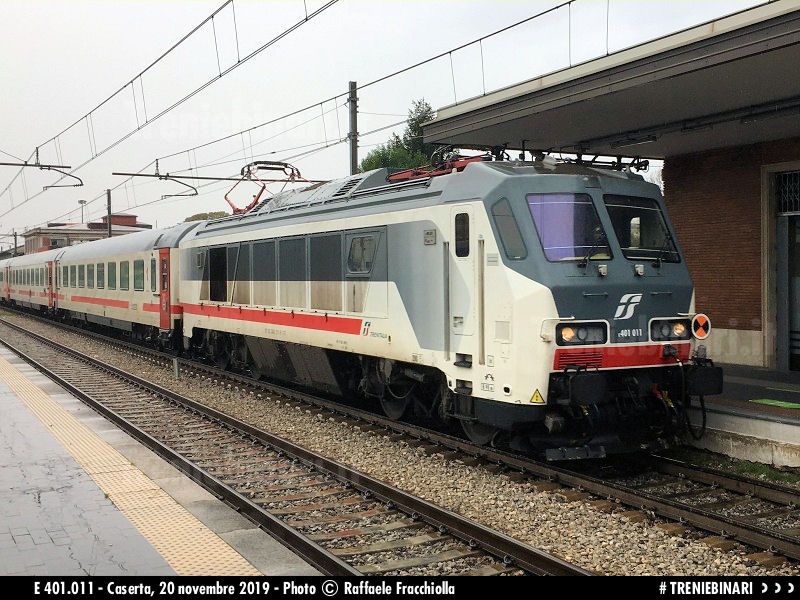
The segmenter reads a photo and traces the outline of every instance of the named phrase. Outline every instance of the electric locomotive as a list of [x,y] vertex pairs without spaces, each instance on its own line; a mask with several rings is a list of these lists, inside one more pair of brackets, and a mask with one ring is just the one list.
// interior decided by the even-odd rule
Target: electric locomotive
[[695,313],[692,282],[665,210],[659,188],[632,172],[545,160],[528,163],[490,160],[458,158],[436,169],[390,174],[385,168],[277,195],[247,213],[201,224],[180,242],[184,348],[224,365],[342,396],[375,398],[387,415],[398,420],[412,413],[460,426],[470,440],[544,451],[553,459],[592,457],[670,443],[686,423],[685,410],[690,398],[721,392],[721,373],[693,341],[711,331],[707,316]]

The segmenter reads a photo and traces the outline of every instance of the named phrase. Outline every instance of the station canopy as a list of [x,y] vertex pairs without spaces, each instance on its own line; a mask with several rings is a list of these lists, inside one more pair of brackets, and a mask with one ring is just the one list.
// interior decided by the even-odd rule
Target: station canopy
[[800,2],[780,0],[720,19],[438,110],[436,118],[423,126],[425,143],[449,143],[458,147],[507,146],[518,150],[524,141],[526,149],[588,154],[636,156],[659,158],[710,149],[800,136]]

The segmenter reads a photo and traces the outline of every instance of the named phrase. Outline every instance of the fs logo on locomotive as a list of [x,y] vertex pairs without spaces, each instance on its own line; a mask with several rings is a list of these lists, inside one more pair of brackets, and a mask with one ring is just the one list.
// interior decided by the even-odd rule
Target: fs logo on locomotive
[[629,294],[625,294],[621,297],[619,305],[614,316],[614,320],[625,320],[632,317],[637,306],[641,301],[643,293],[631,293]]

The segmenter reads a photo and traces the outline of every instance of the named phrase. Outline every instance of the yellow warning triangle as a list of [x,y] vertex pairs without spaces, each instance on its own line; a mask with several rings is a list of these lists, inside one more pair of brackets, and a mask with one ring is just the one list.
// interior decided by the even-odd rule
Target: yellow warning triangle
[[537,388],[534,394],[531,399],[531,402],[534,403],[543,404],[544,400],[538,389]]

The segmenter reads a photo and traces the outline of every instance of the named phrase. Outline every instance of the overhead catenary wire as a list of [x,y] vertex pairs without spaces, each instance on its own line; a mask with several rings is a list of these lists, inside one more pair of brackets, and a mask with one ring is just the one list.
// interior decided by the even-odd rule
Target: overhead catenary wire
[[[98,157],[120,144],[145,127],[185,102],[218,80],[276,43],[312,19],[338,2],[338,0],[329,0],[328,2],[289,27],[243,58],[237,58],[237,62],[223,70],[203,84],[154,116],[148,119],[145,106],[145,122],[115,141],[105,148],[99,151],[94,143],[91,157],[70,171],[70,174],[82,168]],[[154,65],[211,19],[223,9],[229,4],[233,4],[233,0],[227,0],[224,4],[208,17],[199,25],[133,79],[82,118],[91,117],[91,114],[133,83],[138,77],[142,91],[144,90],[141,75]],[[23,201],[1,213],[0,217],[4,216],[42,194],[44,190],[31,196],[27,196]],[[70,126],[46,142],[49,143],[73,127]],[[16,176],[0,194],[1,198],[16,179]],[[54,183],[62,182],[63,176]],[[142,92],[143,105],[145,97]],[[93,134],[90,139],[94,139]]]

